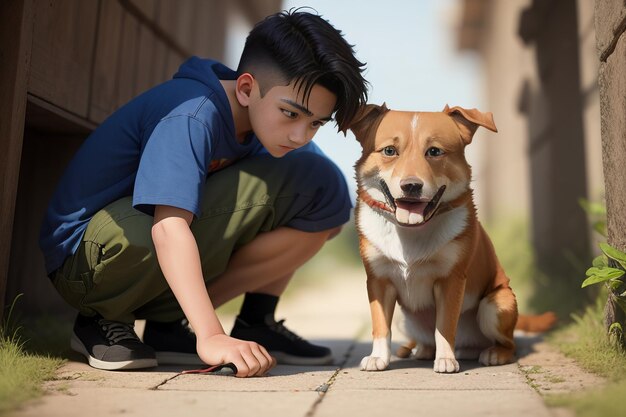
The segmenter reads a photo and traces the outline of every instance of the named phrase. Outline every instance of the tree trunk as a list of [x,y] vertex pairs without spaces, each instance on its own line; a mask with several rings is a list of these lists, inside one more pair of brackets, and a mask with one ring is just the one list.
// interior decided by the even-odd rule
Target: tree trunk
[[[598,52],[600,61],[599,72],[599,83],[603,156],[607,218],[608,244],[622,252],[626,252],[626,121],[625,117],[626,113],[626,2],[608,1],[596,1],[595,24]],[[605,322],[607,327],[616,322],[621,323],[622,329],[626,328],[625,313],[615,302],[615,296],[625,289],[620,287],[614,294],[610,294],[605,311]],[[612,267],[619,267],[614,262]]]

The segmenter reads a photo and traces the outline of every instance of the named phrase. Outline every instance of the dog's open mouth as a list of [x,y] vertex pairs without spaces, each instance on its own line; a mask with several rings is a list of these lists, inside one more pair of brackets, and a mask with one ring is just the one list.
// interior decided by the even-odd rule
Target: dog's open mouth
[[446,186],[445,185],[440,187],[437,192],[429,202],[422,199],[412,198],[401,198],[395,199],[395,212],[396,220],[403,225],[418,226],[424,224],[430,220],[438,209],[440,200],[445,190]]

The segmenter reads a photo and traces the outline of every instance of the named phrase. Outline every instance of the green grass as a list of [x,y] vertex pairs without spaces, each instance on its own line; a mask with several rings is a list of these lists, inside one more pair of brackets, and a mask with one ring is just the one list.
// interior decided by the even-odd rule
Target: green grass
[[583,368],[607,378],[612,381],[619,381],[626,380],[626,354],[623,349],[614,345],[609,339],[603,324],[603,309],[606,298],[603,293],[598,299],[595,305],[588,306],[582,315],[573,315],[573,323],[557,331],[549,338],[550,342],[556,345],[562,352],[576,360]]
[[63,361],[57,358],[26,353],[19,341],[6,338],[0,341],[0,414],[4,414],[26,401],[38,397],[42,392],[41,386],[43,382],[54,378],[55,372]]
[[[24,402],[37,397],[43,393],[42,386],[43,382],[54,378],[56,370],[63,364],[63,359],[52,357],[48,354],[40,354],[28,352],[26,347],[28,341],[23,340],[24,329],[11,322],[14,302],[4,321],[0,326],[0,415],[14,409]],[[40,349],[44,349],[42,344]]]
[[624,400],[626,393],[626,381],[621,381],[616,383],[611,384],[603,389],[580,395],[560,396],[547,399],[547,403],[551,406],[556,407],[565,407],[574,409],[577,417],[603,417],[624,416]]
[[608,381],[606,385],[590,391],[547,398],[547,403],[552,406],[566,407],[574,410],[577,417],[607,417],[624,415],[624,398],[626,398],[626,353],[622,347],[617,346],[610,341],[603,325],[603,310],[606,296],[602,293],[595,305],[591,305],[580,315],[574,315],[572,323],[556,332],[549,337],[549,342],[555,345],[568,356],[574,358],[579,365],[587,370],[607,378]]

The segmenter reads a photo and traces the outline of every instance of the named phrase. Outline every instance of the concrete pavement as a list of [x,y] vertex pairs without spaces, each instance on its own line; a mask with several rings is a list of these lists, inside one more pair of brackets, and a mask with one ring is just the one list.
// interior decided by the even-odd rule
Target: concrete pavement
[[[152,417],[182,415],[189,416],[295,416],[318,417],[343,415],[378,416],[387,414],[391,416],[425,415],[430,417],[443,416],[526,416],[541,417],[551,415],[539,395],[527,382],[526,376],[518,364],[495,367],[480,367],[477,362],[461,361],[461,373],[449,375],[434,374],[431,361],[394,360],[387,371],[373,373],[360,371],[357,364],[371,349],[369,315],[364,276],[354,276],[354,272],[340,272],[333,283],[327,279],[324,284],[313,288],[306,287],[280,303],[277,318],[287,317],[286,325],[303,336],[333,347],[335,365],[321,367],[277,366],[268,377],[246,379],[209,375],[181,375],[182,367],[160,367],[150,371],[108,372],[90,368],[77,356],[60,369],[57,379],[46,384],[47,394],[10,415],[17,417],[37,416],[92,417],[115,415]],[[232,324],[232,317],[222,316],[226,328]]]

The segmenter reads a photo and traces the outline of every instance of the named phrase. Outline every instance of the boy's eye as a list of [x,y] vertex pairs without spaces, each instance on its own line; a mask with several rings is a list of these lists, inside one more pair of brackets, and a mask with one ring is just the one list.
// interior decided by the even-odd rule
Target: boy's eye
[[312,128],[316,129],[320,127],[325,125],[326,123],[326,121],[315,121],[311,123]]
[[444,151],[439,148],[435,147],[430,147],[426,152],[426,156],[432,157],[436,157],[441,156],[444,154]]
[[384,156],[390,157],[398,155],[398,153],[395,147],[393,146],[388,146],[384,148],[383,147],[382,152]]
[[297,117],[298,114],[292,111],[286,109],[282,109],[280,110],[284,113],[283,114],[292,119]]

